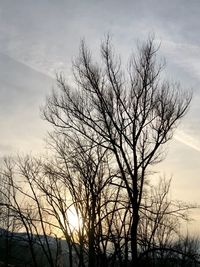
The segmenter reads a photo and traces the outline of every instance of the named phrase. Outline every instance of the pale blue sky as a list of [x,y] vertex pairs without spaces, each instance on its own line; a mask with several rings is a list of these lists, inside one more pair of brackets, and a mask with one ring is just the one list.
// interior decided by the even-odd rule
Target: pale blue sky
[[160,165],[159,170],[167,175],[174,175],[172,193],[175,198],[179,198],[200,203],[200,85],[200,0],[170,0],[166,1],[154,0],[123,0],[100,1],[84,0],[0,0],[0,120],[1,124],[0,139],[0,157],[10,153],[21,152],[26,153],[31,151],[35,153],[43,150],[44,144],[43,140],[47,130],[47,124],[40,119],[39,107],[44,103],[46,94],[50,93],[54,81],[55,71],[65,71],[70,78],[71,61],[78,51],[80,39],[84,38],[96,56],[98,52],[98,47],[105,34],[110,32],[116,49],[126,60],[136,46],[136,42],[145,40],[149,33],[155,33],[156,39],[161,42],[160,55],[165,57],[167,62],[166,75],[171,81],[180,81],[183,88],[193,88],[194,96],[190,110],[177,131],[176,137],[169,147],[169,153],[165,162]]

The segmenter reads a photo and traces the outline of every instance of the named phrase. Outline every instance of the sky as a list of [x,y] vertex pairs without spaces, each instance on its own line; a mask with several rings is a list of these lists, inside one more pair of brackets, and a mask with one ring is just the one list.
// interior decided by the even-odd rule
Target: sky
[[[36,154],[44,151],[46,134],[49,127],[47,123],[41,119],[41,107],[45,102],[45,97],[50,94],[55,84],[55,73],[61,71],[65,73],[67,78],[71,80],[71,61],[77,56],[81,38],[85,40],[95,56],[99,53],[98,48],[106,33],[110,33],[116,51],[121,54],[122,60],[126,61],[138,44],[148,38],[149,34],[155,34],[155,40],[161,43],[160,56],[166,60],[165,76],[172,82],[180,82],[183,90],[193,90],[193,99],[189,111],[180,124],[173,140],[169,145],[167,158],[158,168],[159,173],[169,177],[173,176],[171,193],[173,198],[200,204],[200,91],[200,22],[199,18],[200,0],[139,0],[105,0],[0,0],[0,123],[1,127],[0,134],[0,158],[18,153],[31,153]],[[197,209],[194,213],[196,221],[191,223],[193,228],[200,233],[198,226],[200,222],[200,213]]]

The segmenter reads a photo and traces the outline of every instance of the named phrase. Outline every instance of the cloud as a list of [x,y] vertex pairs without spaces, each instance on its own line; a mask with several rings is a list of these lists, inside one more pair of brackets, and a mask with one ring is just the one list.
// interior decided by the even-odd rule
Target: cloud
[[195,138],[192,136],[188,134],[181,130],[177,130],[175,135],[175,139],[180,142],[197,151],[200,152],[200,141]]
[[47,125],[41,120],[39,112],[39,107],[44,103],[46,94],[50,92],[54,81],[48,76],[41,73],[1,53],[0,54],[0,113],[1,128],[0,137],[0,155],[9,154],[14,151],[19,151],[23,150],[28,151],[33,150],[37,152],[41,150],[43,142],[42,139],[44,137],[47,130]]
[[174,41],[167,39],[166,40],[162,41],[162,46],[161,48],[164,54],[167,58],[169,62],[174,64],[183,70],[185,74],[186,73],[189,74],[191,81],[195,82],[196,83],[200,81],[200,63],[199,58],[200,50],[200,46],[198,45],[191,44],[186,42],[184,43]]

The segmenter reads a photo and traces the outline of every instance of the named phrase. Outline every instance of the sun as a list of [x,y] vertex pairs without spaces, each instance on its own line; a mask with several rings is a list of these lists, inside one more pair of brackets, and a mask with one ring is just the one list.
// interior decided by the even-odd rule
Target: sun
[[73,207],[75,206],[71,206],[67,211],[67,216],[69,224],[69,227],[72,232],[79,230],[82,225],[82,220],[78,215],[75,208]]

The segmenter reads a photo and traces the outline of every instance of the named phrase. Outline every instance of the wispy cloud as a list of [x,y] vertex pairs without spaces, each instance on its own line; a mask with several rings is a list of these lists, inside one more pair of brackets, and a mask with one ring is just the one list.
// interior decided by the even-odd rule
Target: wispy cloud
[[181,68],[186,72],[193,78],[196,78],[194,79],[200,81],[200,60],[199,62],[200,46],[196,45],[185,42],[177,42],[169,40],[164,40],[162,43],[162,51],[163,49],[165,54],[170,60],[170,62],[172,62]]
[[200,152],[200,141],[198,140],[192,136],[188,134],[181,130],[177,130],[175,135],[175,139],[178,141],[197,151]]

